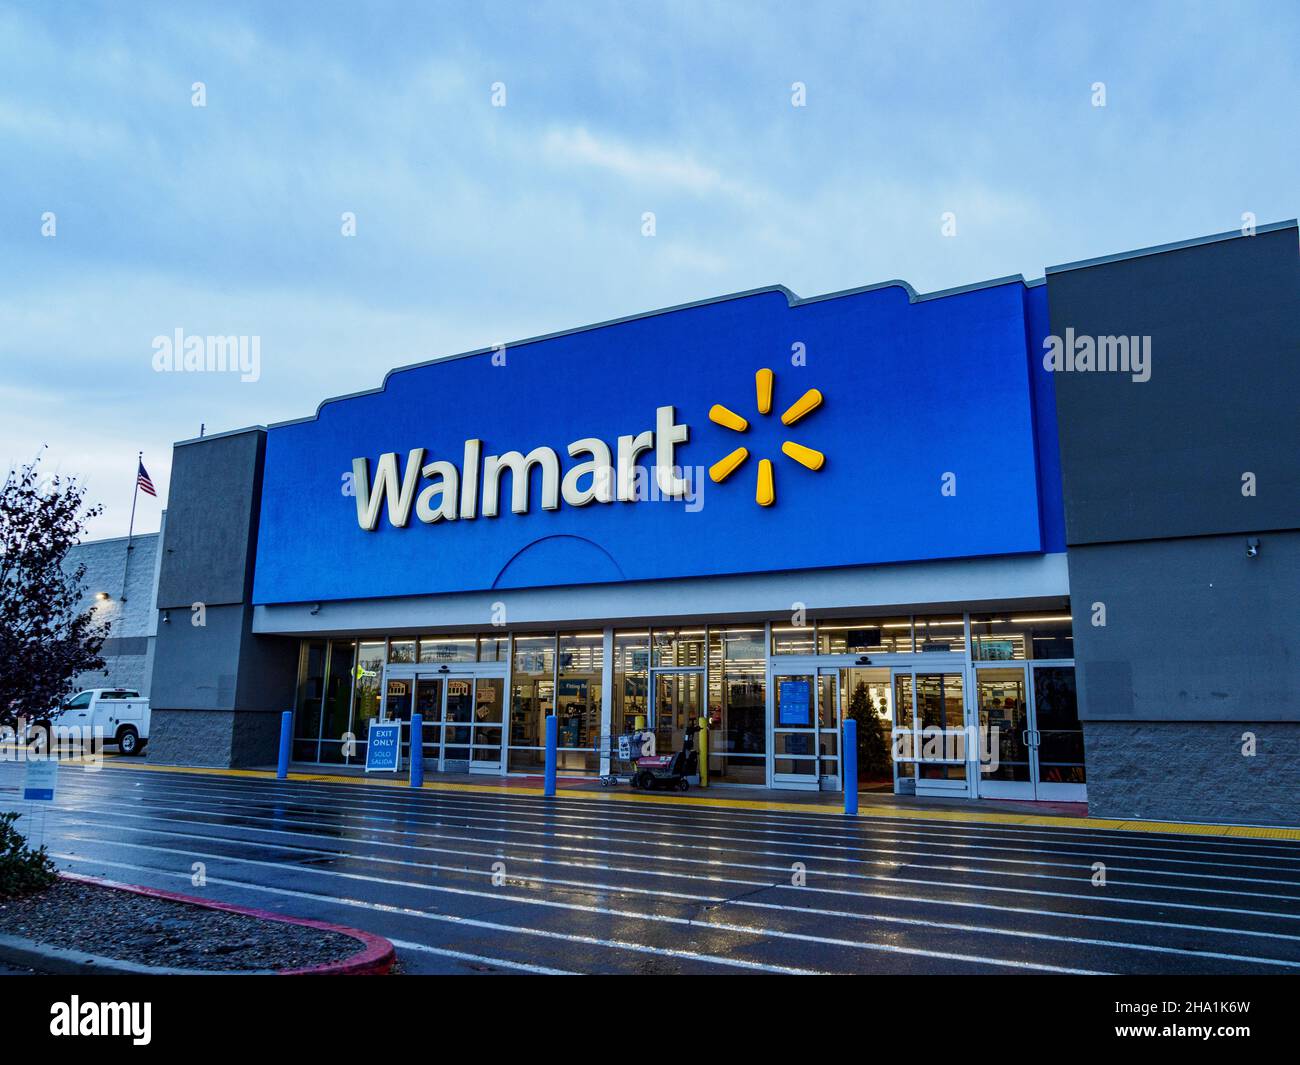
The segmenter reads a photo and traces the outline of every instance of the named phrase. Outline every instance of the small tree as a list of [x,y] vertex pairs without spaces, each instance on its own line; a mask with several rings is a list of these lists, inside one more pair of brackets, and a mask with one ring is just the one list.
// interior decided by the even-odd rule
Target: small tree
[[38,480],[39,457],[32,463],[9,471],[0,494],[0,727],[14,728],[19,717],[29,717],[57,708],[70,693],[74,678],[82,672],[104,668],[100,651],[108,634],[108,622],[96,619],[91,608],[81,609],[84,565],[66,569],[67,552],[80,541],[89,520],[102,512],[102,507],[84,507],[85,488],[75,479],[54,476]]
[[859,777],[877,779],[891,776],[890,747],[883,720],[872,703],[866,683],[861,681],[854,688],[848,710],[848,716],[858,723],[857,737]]

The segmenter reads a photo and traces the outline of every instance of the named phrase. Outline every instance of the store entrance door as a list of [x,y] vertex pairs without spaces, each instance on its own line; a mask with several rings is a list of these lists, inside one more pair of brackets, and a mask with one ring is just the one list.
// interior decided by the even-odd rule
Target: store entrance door
[[[422,747],[426,768],[446,772],[501,773],[503,768],[505,664],[478,664],[462,667],[443,667],[434,672],[425,667],[389,667],[385,680],[385,701],[381,716],[384,720],[402,720],[409,724],[413,710],[421,714],[423,722]],[[404,757],[409,758],[409,735],[403,745]]]
[[1001,664],[975,667],[975,688],[982,742],[990,756],[995,750],[998,758],[982,758],[979,786],[980,797],[1086,802],[1083,736],[1077,713],[1073,666],[1034,666]]
[[700,669],[666,669],[652,669],[651,695],[648,727],[655,733],[656,754],[670,754],[682,750],[687,727],[702,723],[704,710],[704,671]]
[[781,662],[781,670],[772,674],[773,710],[771,721],[771,787],[795,790],[839,790],[841,783],[840,767],[841,671],[838,667],[818,666],[814,659],[792,660]]
[[963,674],[959,672],[926,672],[913,667],[895,667],[893,671],[895,717],[893,735],[896,792],[902,794],[933,795],[971,795],[968,758],[974,757],[974,751],[968,752]]

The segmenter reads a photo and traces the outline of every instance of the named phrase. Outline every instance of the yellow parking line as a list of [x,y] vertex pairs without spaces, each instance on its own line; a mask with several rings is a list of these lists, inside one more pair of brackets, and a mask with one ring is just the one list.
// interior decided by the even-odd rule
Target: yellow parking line
[[[907,819],[964,823],[1129,831],[1159,834],[1216,836],[1234,838],[1300,840],[1300,829],[1294,828],[1112,819],[1095,817],[971,810],[950,810],[915,807],[875,806],[863,803],[858,814],[863,818]],[[810,804],[675,793],[674,795],[617,791],[585,791],[557,788],[557,797],[590,801],[634,802],[706,808],[835,816],[842,816],[842,807],[823,803]],[[213,767],[169,766],[140,762],[133,758],[112,757],[103,764],[116,768],[168,773],[265,779],[276,779],[275,771]],[[539,787],[426,781],[423,786],[425,790],[539,797]],[[321,773],[289,772],[288,781],[410,787],[402,776],[367,777]],[[75,764],[81,760],[64,760]]]

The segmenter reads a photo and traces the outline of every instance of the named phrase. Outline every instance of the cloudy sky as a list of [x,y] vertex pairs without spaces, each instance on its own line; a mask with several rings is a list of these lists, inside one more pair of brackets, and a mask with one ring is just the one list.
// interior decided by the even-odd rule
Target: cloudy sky
[[[550,3],[52,4],[0,4],[0,457],[21,463],[45,444],[47,468],[80,476],[106,509],[91,535],[125,534],[138,450],[161,493],[140,503],[137,530],[156,530],[176,439],[308,415],[324,397],[377,386],[394,366],[742,289],[782,282],[804,296],[901,277],[923,292],[1015,273],[1040,278],[1046,265],[1238,228],[1246,211],[1265,224],[1300,214],[1300,8],[1293,4],[793,3],[629,3],[577,0]],[[155,372],[153,339],[182,328],[187,335],[259,336],[261,378]],[[793,83],[806,85],[806,107],[791,106]],[[356,215],[356,237],[342,236],[344,212]],[[642,236],[643,213],[655,212],[656,235]],[[941,234],[945,211],[956,215],[956,236]],[[204,84],[207,106],[192,106],[196,81]],[[1095,82],[1105,83],[1105,107],[1093,106]],[[493,106],[493,84],[505,85],[505,107]]]

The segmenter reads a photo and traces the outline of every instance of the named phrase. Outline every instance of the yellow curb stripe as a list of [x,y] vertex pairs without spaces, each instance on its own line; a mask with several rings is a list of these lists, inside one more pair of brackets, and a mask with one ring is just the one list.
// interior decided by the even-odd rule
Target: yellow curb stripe
[[[1300,828],[1128,820],[1044,814],[905,808],[863,805],[858,812],[860,818],[924,820],[974,824],[991,824],[1142,832],[1161,834],[1217,836],[1230,838],[1300,840]],[[557,788],[557,797],[590,801],[654,803],[664,805],[843,817],[841,805],[791,803],[777,800],[748,800],[689,794],[663,795],[617,791],[585,791]],[[275,771],[230,768],[152,765],[125,758],[115,758],[103,764],[117,768],[167,773],[269,779],[277,779]],[[291,781],[399,787],[410,790],[404,776],[371,777],[292,772],[286,778]],[[541,797],[541,789],[534,787],[425,781],[424,790]]]

